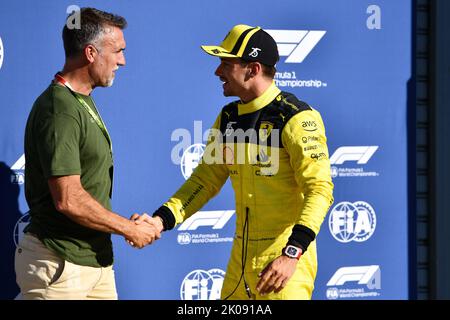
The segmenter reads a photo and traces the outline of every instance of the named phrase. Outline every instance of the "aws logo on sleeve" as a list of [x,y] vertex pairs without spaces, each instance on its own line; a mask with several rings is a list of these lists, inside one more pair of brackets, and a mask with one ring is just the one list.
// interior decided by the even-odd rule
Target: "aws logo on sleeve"
[[318,128],[318,126],[315,120],[304,120],[306,121],[301,121],[301,125],[303,129],[304,130],[309,132],[313,132],[317,130]]

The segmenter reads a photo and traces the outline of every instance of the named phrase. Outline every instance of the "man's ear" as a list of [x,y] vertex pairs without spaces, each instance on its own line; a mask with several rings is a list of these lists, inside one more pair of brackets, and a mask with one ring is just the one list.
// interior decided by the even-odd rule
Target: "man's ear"
[[90,63],[94,62],[95,59],[98,53],[96,48],[93,45],[89,44],[84,49],[84,53],[85,57]]
[[250,77],[254,77],[259,74],[262,70],[262,65],[258,62],[253,62],[249,64],[249,68],[250,70],[249,75]]

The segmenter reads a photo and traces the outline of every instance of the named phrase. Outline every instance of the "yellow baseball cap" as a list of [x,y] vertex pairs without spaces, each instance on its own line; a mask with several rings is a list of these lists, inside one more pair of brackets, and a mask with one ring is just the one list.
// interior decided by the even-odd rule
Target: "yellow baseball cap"
[[210,45],[202,45],[201,48],[208,54],[219,57],[240,58],[246,61],[256,61],[269,66],[274,66],[279,59],[279,55],[277,45],[274,39],[265,31],[259,27],[254,27],[242,24],[240,24],[233,27],[226,36],[222,43],[218,46]]

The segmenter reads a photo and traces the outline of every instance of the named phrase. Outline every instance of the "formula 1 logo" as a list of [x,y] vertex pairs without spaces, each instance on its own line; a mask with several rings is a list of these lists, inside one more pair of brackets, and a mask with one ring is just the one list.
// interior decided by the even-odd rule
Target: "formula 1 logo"
[[185,277],[181,285],[180,292],[181,300],[219,300],[225,274],[223,270],[215,268],[206,271],[204,270],[198,269],[191,272]]
[[[177,240],[178,244],[183,245],[202,245],[224,243],[233,241],[233,238],[224,231],[221,231],[231,218],[235,212],[235,210],[220,210],[216,211],[199,211],[186,220],[179,226]],[[209,227],[207,228],[201,228],[197,230],[200,227]]]
[[193,171],[198,165],[203,155],[206,146],[205,144],[197,143],[199,144],[194,144],[188,147],[184,152],[181,159],[181,169],[183,176],[186,180],[189,178]]
[[[331,170],[331,175],[333,179],[338,177],[341,178],[372,177],[377,177],[381,174],[377,171],[369,170],[370,171],[365,170],[365,165],[367,164],[379,147],[377,146],[342,146],[337,149],[330,158]],[[360,166],[343,166],[341,165],[348,161],[356,162]]]
[[4,55],[4,50],[3,43],[1,37],[0,38],[0,70],[1,68],[3,63]]
[[24,154],[11,166],[11,170],[24,170],[25,168],[25,156]]
[[366,164],[377,150],[379,146],[344,146],[338,148],[333,154],[330,158],[330,164],[340,165],[347,161],[357,161],[358,164]]
[[219,210],[217,211],[200,211],[196,213],[182,223],[178,229],[178,231],[183,231],[187,230],[192,231],[196,229],[201,226],[209,226],[213,229],[222,229],[232,216],[236,210]]
[[279,54],[281,56],[287,56],[287,59],[283,62],[288,63],[302,63],[326,33],[326,31],[291,30],[266,30],[274,39],[277,43]]
[[25,156],[24,154],[11,166],[11,170],[15,171],[14,172],[14,173],[11,177],[11,183],[16,184],[23,184],[25,179],[23,171],[25,168]]
[[362,266],[342,267],[338,269],[328,282],[326,286],[342,286],[349,282],[356,282],[360,285],[366,285],[368,289],[381,289],[381,273],[379,265],[371,265],[369,266]]
[[375,231],[376,225],[376,215],[372,206],[366,202],[362,201],[358,201],[353,203],[349,202],[340,202],[332,209],[329,215],[329,230],[333,237],[339,242],[346,243],[353,241],[358,242],[363,242],[369,239]]

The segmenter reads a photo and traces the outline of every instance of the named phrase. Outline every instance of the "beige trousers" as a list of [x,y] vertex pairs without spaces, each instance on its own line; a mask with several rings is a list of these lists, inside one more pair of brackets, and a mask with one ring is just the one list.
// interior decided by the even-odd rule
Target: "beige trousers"
[[77,265],[63,259],[56,255],[53,251],[49,249],[37,238],[30,234],[25,234],[21,240],[16,250],[15,257],[15,264],[16,280],[21,292],[20,299],[29,300],[53,299],[60,300],[67,300],[102,299],[117,300],[117,295],[114,274],[112,266],[101,268]]

